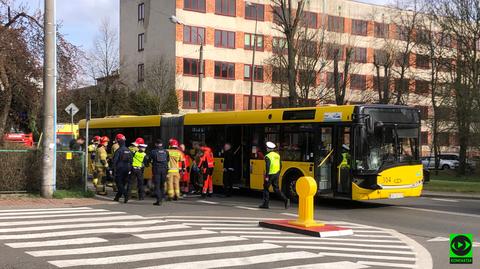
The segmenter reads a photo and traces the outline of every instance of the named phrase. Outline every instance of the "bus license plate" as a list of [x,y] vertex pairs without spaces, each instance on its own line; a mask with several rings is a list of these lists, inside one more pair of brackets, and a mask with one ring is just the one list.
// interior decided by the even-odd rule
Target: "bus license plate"
[[404,196],[404,194],[402,193],[391,193],[389,196],[390,199],[396,199],[403,198]]

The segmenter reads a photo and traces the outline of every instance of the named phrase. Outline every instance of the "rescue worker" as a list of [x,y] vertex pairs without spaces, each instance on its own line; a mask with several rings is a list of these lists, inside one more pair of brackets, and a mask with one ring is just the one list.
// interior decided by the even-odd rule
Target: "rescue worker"
[[351,158],[349,153],[350,149],[348,145],[344,144],[342,146],[342,159],[338,166],[337,165],[338,170],[337,189],[337,191],[341,192],[346,188],[348,187],[348,183],[349,177],[348,178],[350,167],[350,158]]
[[185,149],[185,145],[181,143],[180,147],[180,151],[182,152],[184,160],[183,162],[183,166],[184,168],[181,174],[181,181],[180,183],[181,187],[181,191],[184,195],[185,194],[189,193],[190,175],[191,158],[188,154]]
[[285,210],[289,207],[290,202],[288,198],[281,192],[278,185],[281,168],[281,159],[279,154],[275,151],[276,145],[272,142],[268,141],[266,145],[268,153],[265,157],[266,168],[266,172],[263,189],[263,203],[258,207],[260,208],[269,209],[269,187],[272,186],[275,193],[281,197],[284,202]]
[[96,169],[93,181],[97,193],[102,195],[106,195],[105,182],[104,178],[106,174],[108,166],[107,158],[108,154],[107,153],[107,149],[109,141],[109,137],[104,136],[100,138],[100,142],[97,147],[95,155],[95,165]]
[[178,148],[179,145],[177,139],[170,139],[168,152],[169,156],[169,160],[167,180],[167,188],[168,200],[177,200],[180,196],[180,190],[179,186],[180,176],[180,172],[184,167],[182,166],[183,160],[183,154]]
[[116,140],[114,140],[111,148],[111,155],[113,156],[120,146],[118,144]]
[[168,151],[163,148],[163,140],[158,139],[155,144],[156,148],[150,152],[149,156],[149,160],[152,164],[152,170],[154,185],[154,190],[156,201],[153,205],[159,206],[161,205],[165,195],[165,184],[167,176],[168,167],[169,159],[169,155]]
[[230,143],[226,143],[224,146],[224,155],[223,153],[224,161],[223,163],[224,167],[223,176],[223,181],[225,196],[230,197],[232,193],[234,176],[235,166],[234,153],[232,149],[232,147]]
[[96,150],[101,138],[100,136],[94,136],[94,137],[91,142],[91,143],[88,147],[88,152],[90,157],[89,162],[89,173],[92,174],[95,172],[95,158]]
[[207,145],[202,145],[201,149],[203,153],[203,156],[201,157],[200,162],[198,165],[201,170],[202,170],[203,174],[203,181],[202,197],[205,198],[206,196],[211,197],[213,193],[213,178],[212,178],[214,167],[214,158],[213,153],[210,147],[205,146]]
[[[138,200],[144,200],[145,195],[144,182],[144,167],[149,164],[148,163],[148,158],[145,152],[147,145],[145,144],[138,144],[138,151],[137,151],[133,153],[132,172],[132,183],[135,178],[137,183]],[[128,193],[131,190],[127,189]]]
[[132,142],[130,147],[129,148],[132,152],[133,153],[137,152],[140,149],[138,148],[140,144],[145,144],[144,139],[139,137],[140,138],[138,138],[133,142]]
[[124,202],[127,203],[129,198],[129,193],[124,189],[126,184],[128,189],[130,182],[130,176],[132,168],[133,155],[131,151],[126,147],[125,143],[126,139],[123,134],[116,134],[116,140],[120,147],[115,153],[113,159],[113,165],[116,185],[118,190],[116,195],[113,201],[118,201],[124,195]]

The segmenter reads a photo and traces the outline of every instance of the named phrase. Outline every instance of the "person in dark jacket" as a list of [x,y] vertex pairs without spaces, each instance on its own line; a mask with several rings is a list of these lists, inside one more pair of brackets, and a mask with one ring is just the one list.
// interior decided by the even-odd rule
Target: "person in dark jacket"
[[117,201],[124,195],[124,203],[127,203],[129,199],[129,194],[125,188],[127,184],[127,189],[130,189],[131,182],[130,181],[130,176],[132,169],[133,153],[126,147],[125,143],[126,139],[124,135],[120,134],[117,134],[116,139],[120,147],[115,153],[113,159],[114,172],[116,185],[118,190],[114,200]]
[[225,196],[230,197],[232,193],[234,177],[235,177],[235,155],[232,149],[232,147],[230,143],[226,143],[224,146],[224,160],[223,167],[224,165],[223,172],[223,180]]
[[163,143],[160,139],[155,142],[156,148],[149,153],[149,159],[152,164],[152,169],[156,202],[152,205],[160,206],[165,197],[165,184],[168,170],[169,154],[167,150],[163,148]]

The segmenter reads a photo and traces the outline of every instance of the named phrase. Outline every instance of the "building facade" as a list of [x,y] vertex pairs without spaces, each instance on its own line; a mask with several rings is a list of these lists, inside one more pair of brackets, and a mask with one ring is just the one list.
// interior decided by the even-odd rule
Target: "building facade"
[[[272,2],[267,0],[120,0],[120,32],[121,80],[132,88],[141,87],[150,66],[160,58],[172,63],[175,70],[175,86],[179,100],[180,110],[184,112],[196,111],[198,104],[199,47],[202,41],[204,45],[203,110],[210,111],[244,110],[248,108],[255,27],[257,21],[257,42],[255,52],[254,92],[253,109],[263,109],[275,107],[282,101],[274,72],[267,63],[283,40],[282,35],[276,28]],[[326,42],[335,42],[344,48],[348,46],[353,47],[355,52],[346,99],[350,103],[372,102],[376,100],[374,55],[380,51],[388,40],[401,40],[395,14],[396,10],[387,7],[346,0],[309,0],[305,6],[308,28],[325,30]],[[422,55],[413,53],[409,57],[409,104],[417,106],[421,110],[423,118],[428,118],[429,112],[428,82],[421,77],[428,78],[429,64]],[[428,151],[431,138],[428,131],[428,123],[424,122],[422,129],[422,142],[425,146],[423,151]],[[332,73],[330,66],[317,79],[318,83],[324,83],[328,88],[328,80]],[[453,145],[456,141],[455,135],[446,132],[441,140],[446,146]],[[169,19],[173,14],[182,24],[174,24]],[[312,96],[312,105],[316,104],[314,98]]]

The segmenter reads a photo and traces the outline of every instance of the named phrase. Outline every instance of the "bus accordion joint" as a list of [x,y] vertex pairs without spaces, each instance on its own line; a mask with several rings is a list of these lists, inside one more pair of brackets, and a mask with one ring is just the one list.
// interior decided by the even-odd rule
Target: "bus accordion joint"
[[334,149],[332,149],[327,155],[320,163],[317,167],[321,167],[331,155],[334,151]]

